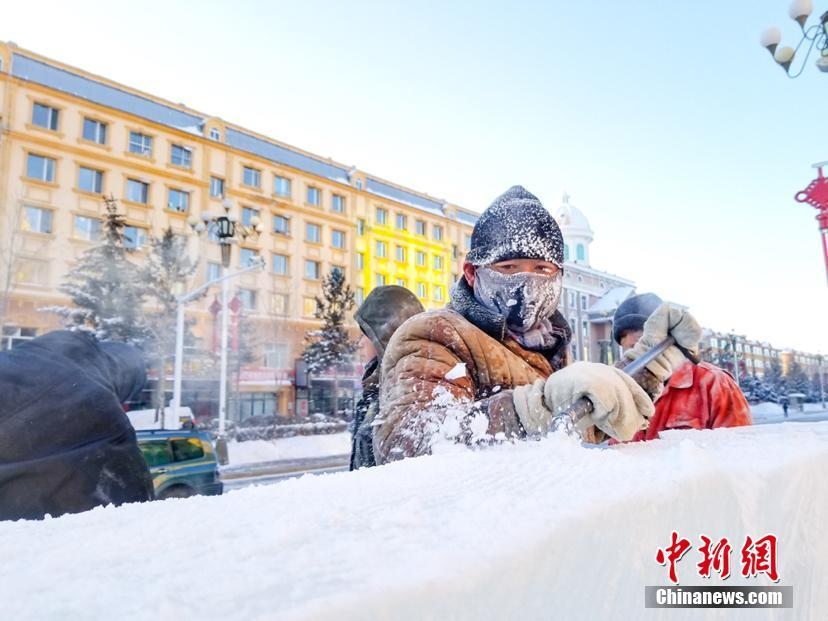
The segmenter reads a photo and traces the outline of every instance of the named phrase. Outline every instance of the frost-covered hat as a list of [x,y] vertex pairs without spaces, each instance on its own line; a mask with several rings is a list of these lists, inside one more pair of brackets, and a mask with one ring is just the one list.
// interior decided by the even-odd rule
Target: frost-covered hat
[[645,293],[630,297],[620,304],[616,310],[613,319],[613,338],[619,345],[622,334],[627,331],[633,331],[642,330],[647,319],[662,303],[662,299],[658,296],[652,293]]
[[474,227],[471,239],[471,248],[466,257],[466,261],[477,266],[486,265],[510,259],[537,259],[551,262],[562,268],[564,259],[562,234],[552,215],[546,210],[538,198],[521,186],[513,186],[497,198],[493,202],[483,213]]

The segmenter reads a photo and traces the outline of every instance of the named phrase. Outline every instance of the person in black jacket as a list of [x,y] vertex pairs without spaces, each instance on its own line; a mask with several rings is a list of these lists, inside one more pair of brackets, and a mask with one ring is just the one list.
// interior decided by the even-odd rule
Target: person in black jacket
[[355,318],[363,333],[363,347],[374,354],[365,368],[362,380],[362,394],[355,407],[350,470],[375,465],[372,435],[372,423],[377,412],[381,361],[387,344],[396,329],[410,317],[424,311],[424,307],[415,295],[407,289],[396,285],[375,287],[360,306],[355,314]]
[[146,462],[137,444],[135,432],[121,406],[141,391],[146,379],[144,358],[137,348],[121,343],[98,342],[90,335],[82,332],[56,331],[41,336],[0,354],[0,520],[35,519],[85,511],[97,506],[153,500],[152,480]]

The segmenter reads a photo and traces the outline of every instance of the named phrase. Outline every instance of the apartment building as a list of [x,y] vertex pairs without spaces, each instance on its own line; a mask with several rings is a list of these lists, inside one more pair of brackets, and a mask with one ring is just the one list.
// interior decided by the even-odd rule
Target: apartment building
[[[474,212],[374,176],[357,168],[312,154],[238,126],[6,43],[0,45],[0,280],[0,320],[4,347],[60,326],[57,316],[37,309],[69,301],[57,288],[83,251],[100,240],[104,194],[117,198],[128,221],[126,236],[137,262],[145,255],[150,237],[169,227],[191,238],[192,254],[200,259],[200,271],[190,284],[191,290],[217,277],[221,270],[218,244],[194,233],[191,225],[203,216],[228,211],[246,225],[259,221],[265,226],[261,234],[245,237],[233,251],[231,270],[261,257],[267,269],[239,276],[231,285],[260,344],[259,362],[239,370],[235,381],[248,398],[244,413],[292,412],[294,362],[302,350],[305,332],[320,325],[314,316],[323,278],[334,268],[342,269],[360,301],[377,284],[400,284],[414,291],[428,309],[444,306],[451,282],[460,272],[463,244],[467,244],[476,216]],[[193,332],[205,345],[210,341],[216,318],[213,295],[188,307],[188,317],[197,320]],[[199,371],[189,367],[185,373],[185,402],[188,382]]]

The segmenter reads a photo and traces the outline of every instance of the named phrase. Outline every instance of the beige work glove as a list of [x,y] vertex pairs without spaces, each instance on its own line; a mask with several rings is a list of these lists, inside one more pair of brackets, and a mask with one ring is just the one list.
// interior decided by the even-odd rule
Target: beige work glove
[[544,402],[544,388],[546,380],[539,379],[532,383],[514,387],[512,396],[515,410],[522,426],[528,434],[545,433],[549,430],[553,414],[546,406]]
[[593,404],[593,412],[589,415],[593,424],[613,438],[620,441],[628,441],[640,430],[647,428],[649,419],[654,411],[654,404],[645,391],[629,376],[619,369],[600,363],[576,362],[554,373],[546,380],[544,388],[544,401],[547,407],[556,413],[566,409],[581,397],[587,396]]
[[[667,303],[663,303],[653,312],[644,324],[642,336],[634,347],[624,353],[624,357],[634,360],[647,351],[664,340],[669,335],[675,339],[676,343],[698,356],[698,347],[702,332],[700,325],[690,313]],[[647,365],[647,369],[661,382],[665,382],[687,359],[677,347],[672,346]]]

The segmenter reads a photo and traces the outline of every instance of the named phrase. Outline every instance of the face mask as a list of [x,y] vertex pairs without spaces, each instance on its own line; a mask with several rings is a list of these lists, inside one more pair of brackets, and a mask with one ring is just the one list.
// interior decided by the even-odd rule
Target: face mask
[[556,310],[562,288],[562,271],[552,277],[528,273],[521,273],[506,275],[490,268],[481,267],[476,270],[473,289],[475,297],[484,307],[505,317],[508,328],[512,331],[522,333],[534,328],[541,320],[549,318]]

